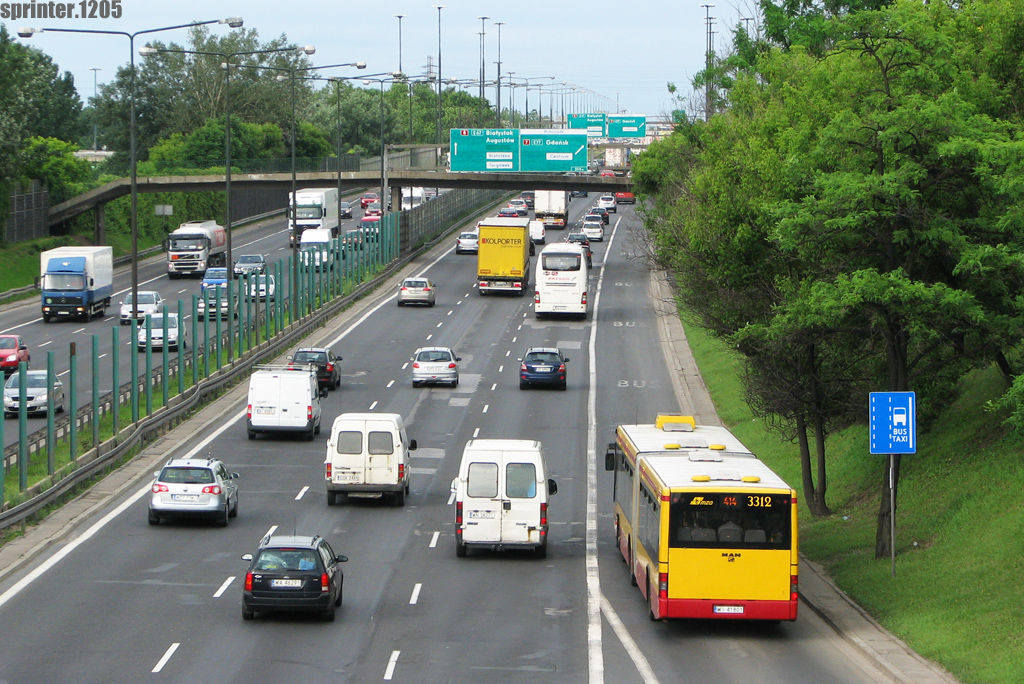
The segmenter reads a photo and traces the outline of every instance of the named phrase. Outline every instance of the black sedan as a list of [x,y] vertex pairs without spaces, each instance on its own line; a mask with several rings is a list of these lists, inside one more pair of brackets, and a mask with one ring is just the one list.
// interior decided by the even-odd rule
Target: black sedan
[[288,358],[290,366],[294,367],[312,365],[316,365],[318,383],[321,388],[336,389],[341,383],[339,362],[343,360],[341,356],[336,356],[330,348],[301,348],[296,350],[294,354]]
[[339,564],[348,560],[346,556],[336,555],[326,540],[319,536],[280,535],[264,537],[256,554],[243,554],[242,559],[250,562],[243,585],[243,619],[252,620],[257,611],[305,611],[319,613],[328,621],[334,621],[336,608],[342,604],[344,575]]
[[339,209],[339,219],[349,219],[353,218],[353,207],[351,203],[342,201],[344,202],[340,202]]

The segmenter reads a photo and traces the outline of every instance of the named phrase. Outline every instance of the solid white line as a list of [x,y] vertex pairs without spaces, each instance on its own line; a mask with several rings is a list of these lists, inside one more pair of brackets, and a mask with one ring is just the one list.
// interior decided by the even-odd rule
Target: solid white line
[[296,501],[301,500],[306,492],[309,490],[309,486],[304,486],[298,493],[295,498]]
[[409,602],[409,605],[413,605],[417,604],[422,585],[421,583],[415,583]]
[[386,388],[390,388],[394,385],[395,381],[396,380],[392,380],[387,383]]
[[181,644],[175,641],[168,649],[152,670],[151,673],[159,673],[180,645]]
[[221,597],[230,584],[235,580],[235,576],[229,576],[220,587],[213,595],[214,598],[218,598]]
[[373,411],[378,404],[378,401],[374,401],[369,407],[369,409],[367,410]]
[[435,531],[432,536],[431,540],[427,548],[435,548],[437,544],[439,537],[440,531]]
[[384,680],[391,680],[400,654],[400,651],[392,651],[392,653],[385,671]]
[[642,652],[615,611],[605,597],[601,596],[601,609],[606,619],[630,656],[646,684],[660,684],[659,680]]
[[475,439],[479,435],[480,429],[478,426],[474,431],[472,437],[473,438]]

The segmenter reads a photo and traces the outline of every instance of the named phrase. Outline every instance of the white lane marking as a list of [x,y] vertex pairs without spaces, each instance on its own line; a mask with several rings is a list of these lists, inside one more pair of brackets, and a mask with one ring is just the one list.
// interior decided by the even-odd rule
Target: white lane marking
[[104,353],[100,355],[96,358],[101,359],[105,357],[109,355],[106,353]]
[[188,291],[188,289],[186,288],[178,291],[177,294],[182,294]]
[[503,365],[500,365],[499,368],[499,375],[503,370]]
[[73,331],[72,335],[73,334],[76,334],[84,331],[85,330],[84,326],[83,328],[79,328],[78,330]]
[[397,663],[397,661],[400,655],[400,651],[397,650],[392,652],[391,656],[389,659],[384,675],[384,680],[391,680]]
[[369,407],[369,409],[367,410],[373,411],[378,404],[378,401],[374,401]]
[[463,300],[459,300],[458,302],[457,300],[456,306],[461,305],[462,301]]
[[605,597],[601,595],[600,605],[606,619],[630,656],[646,684],[661,684],[659,680],[642,652],[615,611]]
[[521,330],[522,329],[522,325],[519,325],[517,328],[517,330]]
[[527,313],[524,313],[523,316],[525,318],[527,317]]
[[495,382],[491,387],[491,391],[494,391],[496,388],[497,384]]
[[485,405],[483,408],[482,413],[487,413],[489,408],[489,405]]
[[394,385],[395,381],[396,380],[392,380],[387,383],[386,388],[390,388]]
[[505,355],[506,357],[510,356],[511,352],[511,350],[507,350]]
[[153,673],[159,673],[169,660],[180,645],[180,642],[174,642],[167,650],[151,671]]
[[439,328],[443,326],[443,321],[437,324],[436,328]]
[[475,428],[472,437],[472,438],[476,439],[479,434],[480,430],[479,426],[478,428]]
[[46,346],[52,344],[53,342],[53,340],[49,340],[51,341],[47,341],[36,346],[41,347]]
[[409,363],[407,362],[401,366],[401,370],[405,370],[408,367]]
[[453,311],[454,310],[450,310],[445,314],[448,316],[452,315]]
[[229,586],[234,580],[236,576],[229,576],[223,583],[217,591],[213,594],[213,598],[220,598]]
[[309,490],[309,486],[304,486],[298,493],[295,498],[294,500],[298,501],[302,499],[305,493]]
[[440,531],[435,531],[432,536],[431,540],[427,548],[435,548],[437,544],[439,537]]
[[67,375],[70,373],[70,369],[63,372],[57,374],[57,377],[61,377],[62,376]]
[[271,537],[278,528],[278,525],[272,525],[268,530],[264,537]]
[[517,337],[513,337],[512,342],[512,343],[516,343],[517,341]]
[[428,341],[432,339],[433,335],[431,334],[432,335],[428,335],[425,339],[425,341]]
[[448,502],[447,500],[447,505],[451,506],[455,499],[456,494],[453,490],[450,495]]
[[414,586],[413,591],[410,597],[409,605],[413,605],[417,604],[419,596],[421,591],[422,585],[421,583],[416,583]]

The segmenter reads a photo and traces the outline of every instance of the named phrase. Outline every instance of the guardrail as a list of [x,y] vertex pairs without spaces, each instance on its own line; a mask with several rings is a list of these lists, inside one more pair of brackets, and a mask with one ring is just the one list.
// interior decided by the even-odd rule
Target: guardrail
[[[208,397],[245,376],[253,365],[280,354],[371,291],[421,253],[434,247],[452,228],[453,224],[438,224],[433,239],[424,242],[388,263],[380,273],[358,285],[349,295],[337,297],[295,321],[269,340],[241,353],[237,359],[170,399],[165,405],[75,458],[72,464],[55,474],[53,481],[45,480],[25,491],[30,498],[0,513],[0,530],[26,521],[91,477],[129,453],[131,449],[153,437],[188,414]],[[75,415],[60,419],[60,435],[68,435],[72,418],[76,421],[76,430],[91,425],[93,408],[91,404],[79,408]],[[116,400],[118,408],[131,395],[133,382],[139,383],[141,377],[119,386]],[[206,350],[198,348],[181,355],[187,367],[201,359]],[[37,451],[45,445],[46,428],[32,434],[30,438]],[[4,450],[0,465],[6,469],[9,460],[17,457],[18,444]],[[100,404],[114,411],[114,391],[100,396]],[[177,369],[176,358],[165,370],[168,377]],[[481,201],[477,209],[495,200],[493,196]],[[255,319],[253,326],[260,326],[260,321]]]

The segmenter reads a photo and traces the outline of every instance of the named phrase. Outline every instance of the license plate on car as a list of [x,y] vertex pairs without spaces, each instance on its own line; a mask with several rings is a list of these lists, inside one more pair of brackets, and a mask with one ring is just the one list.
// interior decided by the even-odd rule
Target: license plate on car
[[343,472],[335,474],[335,481],[341,483],[359,482],[359,473],[355,472]]
[[713,608],[713,612],[717,614],[744,614],[744,606],[715,605]]
[[298,588],[302,586],[304,580],[298,579],[275,579],[271,581],[271,586],[275,588]]
[[467,517],[470,519],[494,519],[495,515],[494,511],[471,510],[467,512]]
[[550,372],[554,369],[552,367],[544,366],[540,366],[536,368],[536,371],[540,373],[545,373]]
[[197,502],[199,499],[199,495],[194,495],[176,494],[172,496],[172,500],[180,502]]
[[271,415],[275,413],[275,407],[256,407],[256,414],[261,415]]

